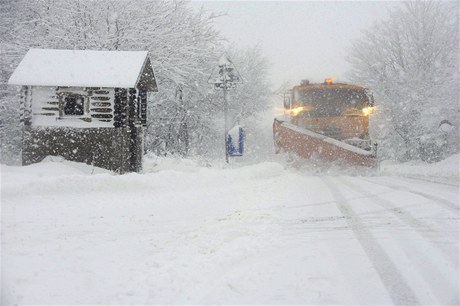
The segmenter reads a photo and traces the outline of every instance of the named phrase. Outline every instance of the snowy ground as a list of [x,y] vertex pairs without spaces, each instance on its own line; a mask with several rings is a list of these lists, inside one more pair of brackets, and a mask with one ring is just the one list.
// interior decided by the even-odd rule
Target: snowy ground
[[[321,174],[304,166],[293,168],[294,163],[267,162],[244,165],[204,167],[187,160],[149,159],[144,174],[116,175],[84,165],[56,160],[25,167],[2,166],[1,196],[2,202],[2,304],[204,304],[459,304],[459,194],[458,177],[438,182],[392,175],[391,165],[382,173],[348,176],[341,172]],[[451,170],[458,162],[458,156],[451,163]],[[407,165],[406,174],[412,172]]]
[[274,114],[267,114],[257,133],[248,133],[246,157],[231,160],[230,166],[222,161],[196,161],[146,156],[143,174],[115,175],[105,170],[52,158],[41,163],[25,167],[1,166],[2,231],[2,304],[307,304],[459,304],[459,155],[437,164],[412,163],[402,165],[384,161],[379,170],[349,169],[340,164],[326,165],[273,154],[270,125]]

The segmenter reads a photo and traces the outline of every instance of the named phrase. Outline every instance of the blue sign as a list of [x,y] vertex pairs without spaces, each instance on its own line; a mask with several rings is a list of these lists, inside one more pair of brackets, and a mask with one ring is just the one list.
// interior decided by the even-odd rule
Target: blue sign
[[230,131],[229,132],[227,136],[227,152],[229,156],[243,156],[244,150],[244,131],[242,127],[240,126],[236,126]]

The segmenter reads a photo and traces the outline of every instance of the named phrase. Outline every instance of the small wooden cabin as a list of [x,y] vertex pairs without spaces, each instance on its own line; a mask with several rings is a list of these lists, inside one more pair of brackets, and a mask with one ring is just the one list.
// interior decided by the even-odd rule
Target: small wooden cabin
[[7,82],[12,85],[21,85],[20,105],[22,109],[23,137],[22,164],[27,165],[40,161],[48,155],[61,156],[72,161],[83,162],[122,173],[132,171],[137,172],[141,170],[143,150],[143,130],[146,125],[147,101],[147,92],[158,92],[157,85],[150,59],[147,51],[103,51],[30,49]]

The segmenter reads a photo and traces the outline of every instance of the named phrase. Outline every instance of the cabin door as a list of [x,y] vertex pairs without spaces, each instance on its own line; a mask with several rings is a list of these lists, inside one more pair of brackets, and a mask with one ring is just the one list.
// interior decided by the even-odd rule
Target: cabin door
[[129,104],[128,108],[129,116],[128,122],[129,126],[129,172],[139,172],[142,166],[143,146],[143,128],[141,124],[142,120],[141,119],[142,108],[141,107],[141,98],[139,98],[139,90],[132,88],[128,90],[128,99]]
[[143,145],[142,140],[142,127],[132,126],[130,128],[129,155],[129,171],[134,172],[139,172],[141,168],[142,154]]

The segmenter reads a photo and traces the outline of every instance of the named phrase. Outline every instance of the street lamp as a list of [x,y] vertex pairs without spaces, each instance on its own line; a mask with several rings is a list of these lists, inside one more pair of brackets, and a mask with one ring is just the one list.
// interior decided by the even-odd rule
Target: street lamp
[[225,158],[227,163],[229,163],[229,153],[227,149],[228,137],[228,111],[227,90],[235,88],[237,83],[241,83],[241,77],[238,72],[231,60],[224,53],[219,60],[217,69],[213,72],[208,80],[208,83],[213,84],[216,89],[223,89],[224,106],[225,128],[224,127],[225,132],[224,136],[225,144]]

